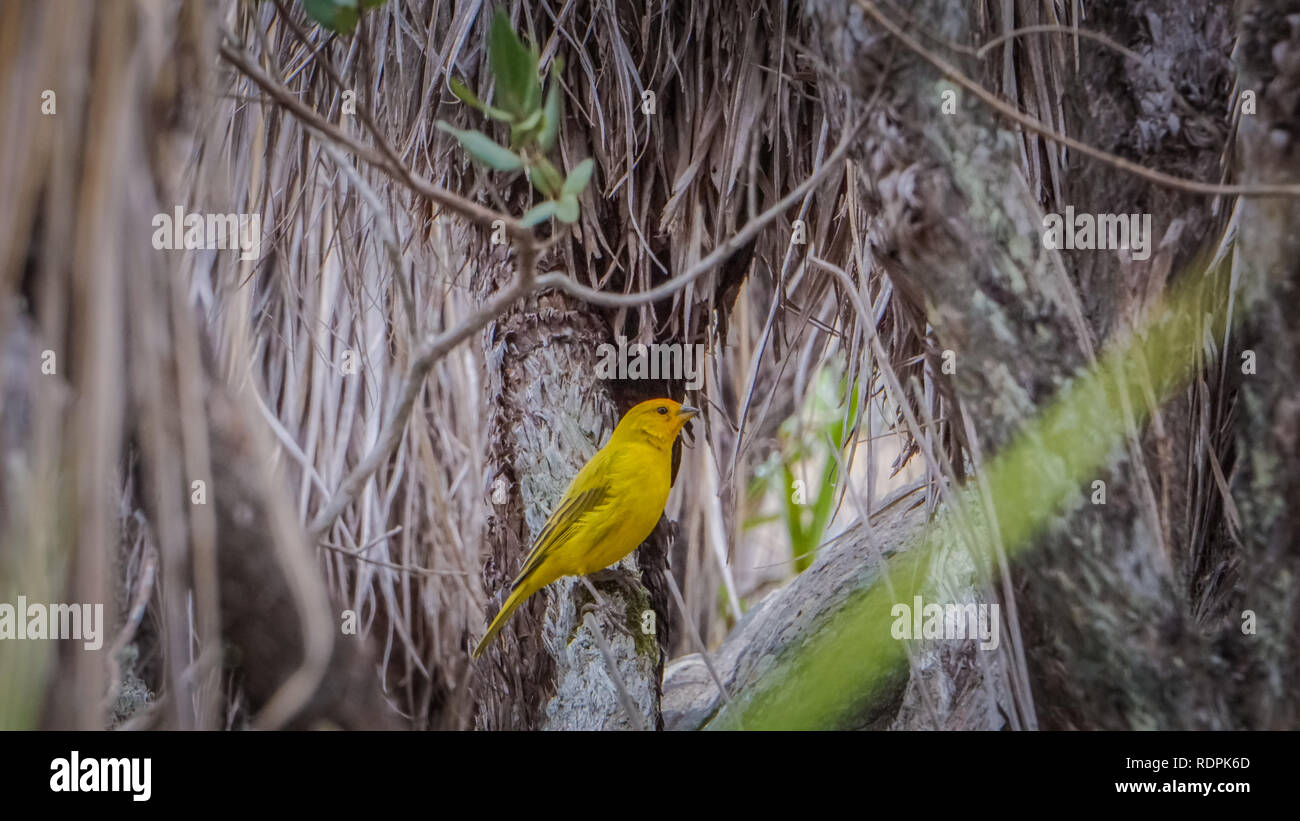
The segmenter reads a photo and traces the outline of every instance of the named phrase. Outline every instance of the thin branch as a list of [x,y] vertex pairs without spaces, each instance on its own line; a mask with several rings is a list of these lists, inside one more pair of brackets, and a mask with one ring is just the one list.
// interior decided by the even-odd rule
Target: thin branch
[[308,536],[313,543],[318,543],[354,498],[358,496],[373,473],[387,461],[400,442],[416,400],[422,390],[426,376],[436,362],[471,335],[481,330],[510,307],[517,300],[526,296],[534,290],[536,283],[531,274],[532,254],[520,249],[521,269],[517,280],[501,291],[463,323],[420,344],[404,378],[401,400],[390,412],[382,427],[379,441],[344,480],[326,505],[309,525]]
[[1058,33],[1094,41],[1109,47],[1129,59],[1139,62],[1156,71],[1164,71],[1152,60],[1126,47],[1103,33],[1082,28],[1075,25],[1049,24],[1030,25],[1012,29],[994,37],[977,48],[950,40],[928,28],[913,15],[892,0],[883,0],[895,14],[927,38],[951,50],[984,60],[990,50],[1007,41],[1027,34],[1044,33]]
[[[319,50],[315,50],[308,34],[299,24],[282,0],[274,0],[279,14],[302,44],[308,49],[313,51],[313,58],[324,70],[340,91],[344,91],[350,88],[341,78],[327,52],[326,43]],[[370,133],[392,169],[398,173],[409,185],[412,181],[412,175],[409,168],[400,160],[382,132],[369,109],[362,100],[356,99],[355,104],[357,115]],[[533,237],[532,231],[528,231],[529,240]]]
[[1153,61],[1119,43],[1105,34],[1087,29],[1057,24],[1039,24],[1012,29],[991,39],[978,48],[973,48],[953,43],[948,43],[954,49],[982,59],[986,57],[989,51],[1007,41],[1027,34],[1048,33],[1060,33],[1083,38],[1105,45],[1129,59],[1143,64],[1156,70],[1160,70]]
[[880,11],[871,0],[854,0],[859,7],[912,51],[935,67],[944,75],[976,96],[982,102],[1007,118],[1047,139],[1054,141],[1095,159],[1164,187],[1196,194],[1219,196],[1271,197],[1275,196],[1300,197],[1300,184],[1275,184],[1251,185],[1207,183],[1175,176],[1148,168],[1056,131],[1039,120],[1023,113],[1000,99],[967,76],[959,69],[922,45]]
[[[390,569],[417,575],[432,576],[465,576],[469,575],[467,571],[456,571],[436,570],[414,566],[398,564],[376,559],[362,555],[363,551],[369,548],[370,544],[358,550],[352,550],[324,541],[320,541],[319,546],[360,561]],[[371,545],[401,531],[400,526],[373,540]]]
[[378,168],[397,181],[407,184],[415,192],[479,225],[491,228],[493,222],[500,220],[511,237],[536,247],[538,243],[532,230],[513,217],[488,208],[434,184],[398,162],[347,134],[270,77],[256,65],[246,53],[224,42],[220,46],[221,56],[261,88],[269,96],[293,114],[307,126],[333,141],[347,147],[362,159]]
[[725,702],[731,702],[731,697],[713,663],[707,646],[704,642],[695,620],[691,617],[683,597],[672,573],[668,571],[662,574],[667,581],[673,597],[685,624],[702,660]]
[[647,291],[631,294],[610,294],[584,286],[563,273],[553,272],[540,276],[537,281],[539,287],[553,287],[592,304],[608,307],[634,307],[659,300],[672,295],[724,261],[758,235],[760,231],[783,214],[837,169],[853,144],[854,138],[866,120],[862,120],[848,129],[833,153],[806,180],[761,214],[751,219],[736,233],[721,243],[708,255],[694,264],[685,272]]

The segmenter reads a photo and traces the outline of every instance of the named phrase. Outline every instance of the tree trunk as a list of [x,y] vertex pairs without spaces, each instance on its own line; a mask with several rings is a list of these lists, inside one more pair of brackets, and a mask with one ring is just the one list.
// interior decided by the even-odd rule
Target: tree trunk
[[[883,84],[884,93],[864,132],[859,153],[877,222],[871,252],[901,293],[926,313],[936,340],[929,367],[939,373],[941,351],[953,351],[957,367],[944,388],[961,412],[950,420],[976,466],[999,451],[1037,411],[1091,361],[1100,347],[1128,332],[1173,279],[1203,275],[1193,264],[1203,237],[1215,235],[1215,215],[1205,197],[1175,194],[1034,137],[1010,131],[965,90],[955,113],[943,111],[944,91],[957,87],[858,7],[813,2],[808,9],[821,26],[824,64],[853,67],[826,80],[846,83],[857,109]],[[1146,435],[1131,425],[1127,444],[1111,454],[1108,469],[1094,478],[1106,482],[1105,504],[1089,504],[1089,482],[1015,572],[1015,586],[998,590],[1005,609],[1019,613],[1022,634],[1003,642],[1017,704],[1000,704],[1015,726],[1112,728],[1208,728],[1228,726],[1218,691],[1222,681],[1203,622],[1223,608],[1193,599],[1193,558],[1185,477],[1199,419],[1212,424],[1220,408],[1197,406],[1190,393],[1158,409]],[[1007,62],[983,72],[973,59],[958,62],[965,73],[1011,97],[1056,128],[1161,169],[1214,180],[1224,136],[1211,117],[1176,119],[1177,92],[1211,98],[1226,86],[1228,28],[1222,8],[1191,13],[1176,3],[1155,10],[1109,6],[1093,23],[1170,69],[1171,81],[1085,42],[1079,72],[1068,71],[1046,46],[1069,47],[1068,39],[1025,36],[1002,48]],[[1153,214],[1153,254],[1145,262],[1110,251],[1076,252],[1061,263],[1041,246],[1043,211],[1060,213],[1068,204],[1084,212]],[[960,4],[933,1],[910,10],[931,32],[966,45],[1041,19],[1035,4],[1016,3],[1014,21],[994,12],[973,20]],[[1198,550],[1200,563],[1220,561],[1226,548],[1212,528]],[[1148,402],[1151,392],[1125,398],[1130,408]],[[1059,115],[1055,100],[1078,104]],[[990,711],[990,728],[1003,722]],[[984,687],[978,676],[964,686]]]
[[[1300,291],[1300,207],[1293,198],[1245,199],[1240,212],[1242,352],[1253,354],[1254,368],[1247,368],[1245,358],[1229,357],[1225,367],[1240,383],[1236,473],[1232,488],[1242,521],[1241,585],[1229,616],[1236,628],[1226,650],[1246,663],[1230,700],[1236,726],[1266,729],[1295,729],[1300,723],[1296,684],[1300,679],[1300,525],[1300,459],[1300,332],[1293,313]],[[1243,1],[1239,8],[1239,91],[1251,90],[1259,101],[1257,114],[1242,116],[1238,142],[1238,160],[1243,183],[1300,183],[1300,132],[1300,3],[1269,4]]]

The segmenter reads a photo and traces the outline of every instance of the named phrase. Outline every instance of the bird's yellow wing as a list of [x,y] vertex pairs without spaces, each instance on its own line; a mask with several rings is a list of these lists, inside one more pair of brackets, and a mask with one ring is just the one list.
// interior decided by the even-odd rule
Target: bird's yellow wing
[[560,504],[550,517],[537,537],[518,574],[511,586],[512,591],[517,588],[549,557],[553,555],[565,545],[578,530],[586,517],[608,504],[610,500],[610,489],[606,479],[605,460],[598,454],[578,474]]
[[579,473],[534,542],[521,570],[511,585],[511,593],[490,624],[486,633],[471,654],[476,658],[480,657],[504,626],[512,613],[531,595],[546,584],[571,570],[564,551],[577,533],[594,536],[609,525],[601,526],[600,519],[605,518],[612,500],[610,489],[606,479],[605,457],[599,452]]

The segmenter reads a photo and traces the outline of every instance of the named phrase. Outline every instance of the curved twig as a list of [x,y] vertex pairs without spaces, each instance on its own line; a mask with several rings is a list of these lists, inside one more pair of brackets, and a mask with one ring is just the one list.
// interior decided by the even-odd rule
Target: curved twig
[[906,33],[900,26],[883,14],[871,0],[854,0],[860,8],[913,52],[927,61],[944,75],[973,94],[989,107],[1034,133],[1119,169],[1165,187],[1190,193],[1217,196],[1273,197],[1277,196],[1300,197],[1300,184],[1274,184],[1252,185],[1206,183],[1161,172],[1128,160],[1056,131],[1039,120],[1023,113],[1000,99],[964,74],[961,70],[928,49]]

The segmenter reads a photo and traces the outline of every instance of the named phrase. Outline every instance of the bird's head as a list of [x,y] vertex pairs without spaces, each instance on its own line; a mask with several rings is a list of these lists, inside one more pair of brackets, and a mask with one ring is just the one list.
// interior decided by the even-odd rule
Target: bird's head
[[621,438],[642,437],[649,439],[653,444],[665,448],[670,447],[677,436],[688,421],[700,413],[699,409],[681,404],[671,399],[661,398],[642,402],[633,407],[623,416],[612,436]]

